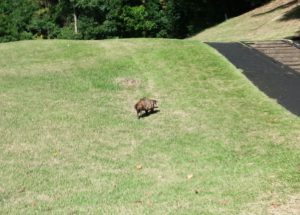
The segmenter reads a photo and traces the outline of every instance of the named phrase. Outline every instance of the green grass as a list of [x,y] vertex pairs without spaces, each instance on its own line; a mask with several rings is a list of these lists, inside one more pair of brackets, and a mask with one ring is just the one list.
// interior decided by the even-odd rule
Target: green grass
[[[287,38],[300,35],[300,19],[299,14],[300,5],[294,0],[276,0],[264,6],[234,18],[232,18],[220,24],[205,30],[191,38],[202,41],[218,41],[222,42],[241,41],[275,40]],[[292,4],[286,4],[290,2]]]
[[[271,204],[282,204],[292,196],[299,194],[300,120],[268,98],[255,87],[236,69],[214,50],[204,44],[194,41],[143,39],[127,40],[83,41],[29,41],[0,44],[0,214],[168,214],[265,214]],[[138,120],[132,105],[142,96],[159,99],[160,112]]]

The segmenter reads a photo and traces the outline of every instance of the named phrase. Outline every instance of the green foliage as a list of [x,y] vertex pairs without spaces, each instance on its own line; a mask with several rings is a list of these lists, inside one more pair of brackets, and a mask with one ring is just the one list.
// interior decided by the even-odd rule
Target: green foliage
[[142,6],[137,6],[129,7],[131,6],[126,6],[123,8],[123,12],[121,16],[121,20],[123,21],[125,28],[126,34],[127,34],[134,37],[135,36],[139,36],[141,32],[144,37],[147,36],[147,33],[152,31],[156,26],[155,22],[149,20],[148,14],[146,10],[145,6],[141,5]]
[[53,21],[52,23],[52,18],[49,11],[49,8],[42,8],[38,10],[32,15],[31,23],[30,21],[29,27],[30,31],[34,34],[35,37],[48,38],[53,38],[57,37],[56,32],[60,30],[58,30],[56,25]]
[[15,41],[15,40],[30,39],[32,35],[28,28],[29,22],[30,24],[31,17],[35,9],[35,5],[32,1],[28,0],[21,1],[15,0],[1,0],[0,3],[0,42]]
[[80,34],[76,34],[75,35],[74,30],[71,26],[68,26],[61,28],[58,34],[57,33],[57,38],[60,39],[78,39],[82,38],[82,35]]
[[[100,39],[118,37],[157,37],[182,38],[187,36],[223,20],[225,13],[236,15],[235,14],[256,5],[266,0],[244,0],[234,4],[234,8],[231,0],[224,1],[216,0],[212,1],[200,0],[26,0],[22,1],[16,0],[0,0],[0,42],[4,42],[18,40],[36,38],[45,38],[50,39],[54,38],[73,39]],[[231,8],[228,13],[227,8]]]

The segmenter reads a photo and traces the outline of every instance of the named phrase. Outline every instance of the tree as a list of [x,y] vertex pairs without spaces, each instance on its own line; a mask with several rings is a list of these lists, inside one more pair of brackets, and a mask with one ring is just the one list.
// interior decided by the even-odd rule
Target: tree
[[262,4],[269,0],[242,0],[238,1],[228,0],[127,0],[21,0],[0,0],[0,42],[26,39],[38,38],[88,39],[99,39],[117,37],[161,37],[184,38],[222,21],[227,17],[233,17]]
[[36,5],[33,1],[29,0],[20,1],[16,0],[1,0],[0,3],[0,42],[14,41],[17,40],[28,39],[32,38],[32,34],[28,28],[31,18],[33,14],[36,9]]

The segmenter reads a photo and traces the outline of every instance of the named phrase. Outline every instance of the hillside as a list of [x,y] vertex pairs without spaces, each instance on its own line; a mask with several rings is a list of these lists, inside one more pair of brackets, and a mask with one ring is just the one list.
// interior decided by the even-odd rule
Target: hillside
[[[265,214],[269,211],[278,211],[282,207],[287,212],[290,208],[288,202],[298,200],[299,191],[300,120],[264,95],[224,58],[211,48],[197,41],[182,40],[131,39],[127,40],[86,41],[26,41],[0,44],[0,214],[169,214]],[[134,103],[144,95],[159,100],[160,112],[138,120],[133,107]]]
[[300,2],[296,0],[275,0],[268,4],[237,17],[228,20],[218,25],[203,31],[191,38],[203,41],[245,41],[266,40],[270,40],[288,38],[298,36],[300,35]]

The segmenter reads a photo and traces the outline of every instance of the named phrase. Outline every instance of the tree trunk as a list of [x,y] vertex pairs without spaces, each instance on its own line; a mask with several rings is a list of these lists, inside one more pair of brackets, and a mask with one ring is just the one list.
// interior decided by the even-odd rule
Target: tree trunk
[[78,33],[77,20],[77,15],[75,9],[74,10],[73,16],[74,20],[74,31],[76,35]]

